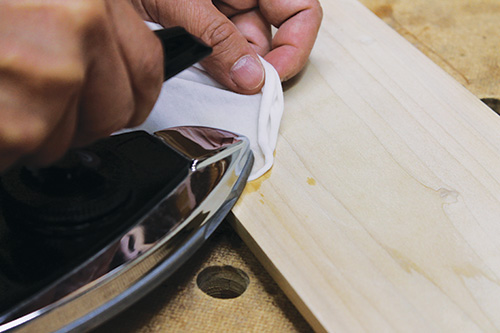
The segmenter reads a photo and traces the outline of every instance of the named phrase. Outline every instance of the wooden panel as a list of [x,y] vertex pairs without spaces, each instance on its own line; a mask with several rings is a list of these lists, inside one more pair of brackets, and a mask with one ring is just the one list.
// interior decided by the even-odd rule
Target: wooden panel
[[278,145],[275,165],[267,177],[250,184],[234,211],[238,220],[234,225],[284,291],[317,330],[345,331],[374,330],[421,331],[500,330],[500,245],[500,118],[467,90],[355,0],[327,0],[322,2],[326,16],[307,71],[285,91],[286,109]]

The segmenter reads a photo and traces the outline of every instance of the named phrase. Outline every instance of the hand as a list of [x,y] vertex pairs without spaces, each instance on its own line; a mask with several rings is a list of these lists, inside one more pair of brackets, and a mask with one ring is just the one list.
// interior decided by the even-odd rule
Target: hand
[[[221,0],[197,0],[189,1],[167,0],[130,0],[144,19],[158,23],[166,27],[177,25],[184,27],[187,31],[200,38],[214,49],[212,55],[202,62],[206,70],[217,80],[233,91],[246,94],[253,94],[260,90],[264,82],[264,73],[257,54],[263,57],[275,67],[282,81],[289,79],[298,73],[304,66],[313,47],[322,18],[322,11],[318,0]],[[271,32],[271,25],[278,28],[273,38]]]
[[70,146],[84,145],[124,127],[137,125],[144,121],[155,102],[161,88],[163,63],[161,44],[140,18],[132,6],[124,0],[1,0],[0,8],[0,172],[21,159],[29,164],[44,165],[59,159]]

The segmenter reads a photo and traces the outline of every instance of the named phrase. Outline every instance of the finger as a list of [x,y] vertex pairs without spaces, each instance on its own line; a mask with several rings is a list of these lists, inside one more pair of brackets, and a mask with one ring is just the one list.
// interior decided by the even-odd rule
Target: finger
[[133,90],[125,60],[123,56],[114,30],[105,7],[104,10],[95,10],[90,13],[83,12],[82,15],[91,15],[92,17],[84,19],[92,23],[84,27],[87,38],[82,45],[82,53],[87,55],[87,69],[84,86],[82,89],[80,98],[78,124],[75,135],[74,144],[78,146],[85,145],[125,127],[131,121],[135,108],[135,102],[133,96]]
[[144,121],[152,109],[161,90],[163,79],[163,55],[161,43],[158,39],[144,23],[130,4],[122,0],[114,0],[109,7],[111,19],[113,21],[119,44],[122,57],[125,62],[129,78],[131,82],[135,108],[134,113],[126,127],[138,126]]
[[258,8],[258,0],[214,0],[213,3],[221,13],[230,18],[235,15],[244,13],[248,11],[253,10]]
[[66,107],[63,117],[45,141],[39,146],[35,152],[23,158],[21,163],[23,164],[40,167],[41,166],[46,166],[60,159],[70,147],[73,141],[73,137],[76,130],[78,97],[75,96]]
[[142,1],[147,13],[157,15],[151,18],[166,27],[176,25],[184,27],[187,31],[196,36],[213,48],[212,55],[203,60],[202,64],[212,77],[233,91],[245,94],[253,94],[259,91],[263,85],[265,76],[263,67],[256,53],[233,23],[224,15],[209,1],[186,2],[170,1]]
[[262,15],[258,9],[255,9],[250,11],[239,14],[232,17],[231,20],[257,53],[263,57],[271,50],[271,42],[272,38],[271,27],[267,21]]
[[23,155],[30,153],[40,146],[40,138],[44,139],[44,134],[43,123],[38,119],[30,121],[26,121],[27,119],[31,119],[17,109],[8,109],[3,105],[0,126],[0,172],[4,171],[10,166],[17,162]]
[[273,65],[279,74],[282,82],[294,76],[303,68],[314,45],[322,18],[322,10],[318,1],[314,0],[305,0],[292,2],[284,0],[261,0],[259,8],[266,19],[272,24],[278,28],[272,42],[272,50],[264,58]]
[[198,32],[204,31],[200,37],[209,45],[213,47],[213,54],[201,62],[204,67],[213,78],[235,92],[246,94],[253,94],[258,92],[262,88],[265,78],[264,68],[257,56],[256,52],[249,44],[246,39],[226,17],[221,16],[209,23],[206,29],[200,28]]
[[[0,169],[4,170],[24,156],[35,154],[54,130],[63,117],[68,101],[76,98],[84,78],[84,67],[80,51],[79,42],[70,29],[61,28],[70,22],[64,5],[53,11],[49,4],[32,2],[28,5],[23,3],[0,8],[0,29],[4,34],[0,41]],[[40,34],[50,37],[40,40]]]
[[[52,92],[44,89],[44,94],[38,94],[34,88],[23,84],[16,84],[16,82],[5,82],[3,79],[0,85],[0,104],[2,108],[0,127],[0,170],[4,170],[8,166],[18,161],[24,156],[23,161],[28,161],[32,164],[39,165],[44,165],[54,161],[61,157],[70,145],[75,128],[76,116],[76,105],[78,98],[77,88],[70,92],[57,89]],[[7,103],[5,97],[3,93],[7,93],[10,97]],[[56,120],[55,114],[60,114],[63,116]],[[17,91],[12,94],[12,87]]]

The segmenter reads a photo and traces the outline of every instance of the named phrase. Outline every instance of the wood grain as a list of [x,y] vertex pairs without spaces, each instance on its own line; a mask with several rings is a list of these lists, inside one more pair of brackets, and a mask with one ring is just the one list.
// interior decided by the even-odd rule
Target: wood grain
[[278,145],[275,165],[267,177],[249,185],[234,211],[237,219],[234,225],[284,291],[316,330],[343,331],[495,331],[500,329],[500,222],[500,118],[465,88],[355,0],[328,0],[322,2],[325,19],[308,67],[295,85],[291,85],[285,92],[286,109]]

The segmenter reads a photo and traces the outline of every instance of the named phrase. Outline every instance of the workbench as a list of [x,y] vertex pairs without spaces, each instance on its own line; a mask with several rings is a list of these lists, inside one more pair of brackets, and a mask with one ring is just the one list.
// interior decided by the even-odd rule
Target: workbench
[[[159,287],[121,314],[98,328],[96,332],[119,332],[204,331],[303,332],[313,331],[311,327],[285,295],[230,225],[231,216],[187,264]],[[500,3],[496,0],[444,0],[440,1],[422,0],[362,0],[361,2],[475,95],[484,101],[493,109],[500,107],[500,35],[498,25],[500,21]],[[299,77],[284,84],[285,98],[285,118],[287,89],[292,86],[297,90],[301,83]],[[249,183],[247,191],[258,185]],[[263,177],[273,177],[271,172]]]

